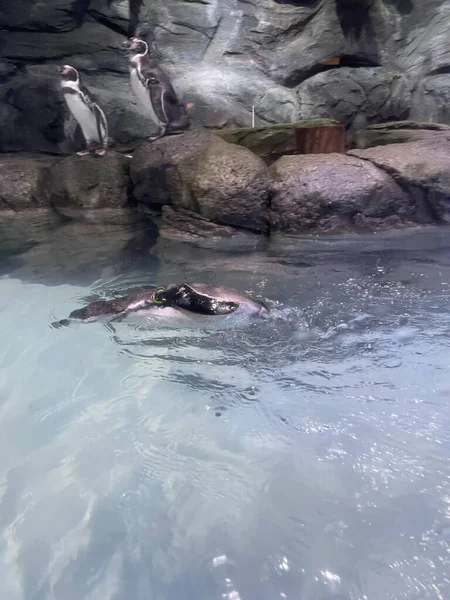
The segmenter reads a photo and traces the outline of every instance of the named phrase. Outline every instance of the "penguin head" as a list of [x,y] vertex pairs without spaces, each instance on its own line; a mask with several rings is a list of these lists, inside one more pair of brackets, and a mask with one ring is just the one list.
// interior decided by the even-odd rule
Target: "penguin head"
[[71,81],[75,82],[79,80],[79,75],[77,70],[69,65],[64,65],[62,66],[58,66],[57,69],[58,72],[64,80]]
[[148,53],[148,44],[143,40],[137,37],[133,37],[128,40],[124,42],[123,46],[130,54],[137,55],[144,55]]

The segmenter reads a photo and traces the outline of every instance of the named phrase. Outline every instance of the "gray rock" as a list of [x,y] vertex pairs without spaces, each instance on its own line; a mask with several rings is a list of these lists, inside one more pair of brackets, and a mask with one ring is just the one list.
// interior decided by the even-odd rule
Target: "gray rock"
[[66,158],[55,163],[50,170],[49,193],[49,200],[55,211],[66,217],[105,221],[118,218],[128,218],[126,213],[129,206],[129,159],[115,152],[108,152],[103,158],[88,156],[82,157],[74,156]]
[[2,2],[0,8],[0,28],[16,30],[23,30],[31,32],[40,31],[54,32],[59,31],[68,31],[72,29],[83,20],[89,3],[88,2],[68,0],[50,0],[42,2],[36,2],[32,0],[16,0],[13,2]]
[[12,61],[0,59],[0,84],[4,83],[16,72],[17,68],[15,64]]
[[383,123],[369,126],[365,129],[355,131],[347,133],[347,147],[354,149],[364,149],[384,145],[417,141],[425,139],[432,140],[439,142],[450,142],[450,125],[438,123],[427,123],[411,121],[401,121],[397,122]]
[[292,233],[310,231],[335,231],[365,229],[374,230],[409,225],[417,220],[417,211],[408,197],[391,177],[370,163],[351,156],[339,154],[286,156],[272,165],[271,170],[274,180],[272,191],[271,216],[271,230]]
[[153,143],[142,143],[134,153],[131,169],[134,196],[138,202],[145,203],[155,208],[168,204],[177,209],[185,209],[196,213],[208,220],[224,225],[244,228],[256,231],[265,231],[267,227],[267,214],[269,187],[269,175],[267,167],[261,159],[245,148],[225,142],[213,134],[189,132],[185,134],[163,138]]
[[174,84],[182,99],[186,102],[191,117],[196,124],[205,127],[243,127],[252,125],[252,106],[255,106],[255,125],[261,125],[269,123],[290,122],[298,120],[299,112],[298,101],[294,92],[276,84],[267,77],[259,73],[255,73],[248,69],[238,68],[233,69],[225,66],[200,65],[174,75]]
[[359,129],[371,124],[394,119],[399,120],[404,118],[408,115],[411,105],[411,82],[404,76],[399,73],[387,71],[383,68],[341,68],[318,74],[304,82],[296,89],[300,103],[301,118],[331,118],[339,121],[348,128]]
[[21,213],[26,211],[49,210],[48,192],[49,168],[54,159],[36,156],[2,154],[0,158],[0,213]]
[[208,220],[193,212],[183,209],[175,210],[170,206],[166,205],[162,207],[162,225],[160,229],[160,234],[166,238],[181,241],[196,241],[204,239],[217,238],[228,238],[237,236],[237,229],[221,225]]
[[362,150],[352,150],[348,154],[359,157],[374,164],[379,168],[394,176],[401,186],[415,201],[417,206],[421,206],[436,222],[445,223],[450,223],[450,146],[448,141],[424,140],[400,144],[395,144]]
[[410,117],[417,120],[423,119],[425,120],[443,123],[450,123],[450,78],[448,73],[424,78],[419,81],[413,95]]
[[[450,13],[450,0],[207,0],[39,0],[1,1],[0,12],[0,86],[6,86],[0,93],[0,130],[7,128],[7,144],[0,136],[0,149],[60,151],[61,147],[57,111],[54,131],[49,136],[48,122],[33,124],[33,105],[41,106],[31,85],[27,93],[32,100],[22,113],[7,97],[8,88],[18,85],[27,88],[28,76],[61,61],[73,64],[99,83],[94,85],[109,101],[110,119],[114,124],[114,138],[127,145],[140,137],[141,115],[130,102],[132,95],[129,85],[126,61],[118,48],[125,35],[137,33],[146,37],[163,66],[172,77],[178,93],[188,104],[194,127],[243,127],[251,125],[251,109],[255,106],[257,125],[294,121],[300,118],[329,117],[341,119],[349,128],[360,129],[371,123],[407,117],[410,106],[414,117],[426,120],[433,118],[448,122],[446,74],[450,66],[448,21]],[[337,69],[324,64],[330,57],[341,60]],[[50,85],[47,91],[39,90],[41,98],[52,93]],[[10,134],[13,128],[18,131],[17,140]]]
[[399,35],[399,40],[393,40],[396,51],[396,60],[407,73],[419,79],[427,75],[431,75],[448,68],[449,62],[448,44],[450,35],[448,25],[450,18],[450,2],[446,0],[410,0],[409,4],[411,8],[409,15],[402,19],[397,30]]
[[104,64],[108,59],[109,68],[113,68],[118,62],[123,65],[123,57],[119,50],[121,44],[125,38],[118,33],[91,20],[86,20],[81,27],[64,32],[41,31],[37,38],[36,33],[19,30],[19,31],[0,30],[0,49],[4,58],[21,62],[25,61],[64,60],[64,63],[76,62],[77,56],[92,60],[92,64]]
[[54,80],[46,75],[41,78],[18,76],[8,84],[4,84],[0,89],[0,126],[2,133],[0,137],[0,152],[20,151],[24,148],[35,151],[52,153],[57,151],[57,147],[63,137],[63,104],[55,89]]

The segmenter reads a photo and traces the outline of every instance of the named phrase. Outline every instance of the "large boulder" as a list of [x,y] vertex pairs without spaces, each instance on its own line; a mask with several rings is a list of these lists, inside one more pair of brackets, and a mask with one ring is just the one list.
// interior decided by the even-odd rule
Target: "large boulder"
[[52,68],[53,73],[42,73],[40,77],[19,75],[7,84],[0,86],[0,152],[9,152],[27,150],[38,152],[54,153],[57,149],[64,136],[63,127],[64,112],[62,100],[56,91],[55,80],[56,69]]
[[188,242],[192,244],[211,247],[219,247],[231,243],[233,248],[238,244],[244,246],[248,249],[254,249],[258,244],[262,236],[256,234],[248,231],[240,230],[235,228],[217,224],[202,217],[198,214],[187,210],[182,209],[174,210],[171,206],[165,205],[162,210],[162,221],[159,228],[159,233],[161,238],[180,242]]
[[256,125],[293,122],[299,119],[299,104],[294,91],[286,88],[246,65],[232,68],[225,65],[196,64],[192,67],[173,71],[174,86],[187,105],[193,122],[204,127],[247,127],[252,125],[252,111],[254,107]]
[[421,207],[416,207],[406,194],[391,177],[368,162],[342,154],[328,154],[326,155],[311,155],[285,156],[271,166],[271,171],[274,179],[272,193],[271,216],[271,230],[291,233],[312,231],[375,230],[410,225],[417,221],[427,221],[427,215],[422,215]]
[[2,154],[0,158],[0,214],[14,214],[29,211],[50,209],[47,192],[49,176],[49,166],[53,163],[54,159],[36,156]]
[[362,67],[358,68],[348,68],[344,67],[317,74],[309,78],[296,88],[299,100],[301,117],[305,119],[318,118],[329,118],[339,120],[346,128],[356,129],[375,123],[394,119],[398,120],[404,118],[408,115],[411,105],[411,92],[412,84],[410,80],[400,73],[389,71],[381,67],[375,68]]
[[113,152],[108,152],[104,157],[80,156],[71,156],[55,163],[50,170],[49,195],[49,201],[56,212],[69,218],[96,219],[104,220],[128,217],[129,197],[129,167],[130,159],[120,154]]
[[437,222],[444,223],[450,223],[450,145],[448,141],[425,140],[399,144],[394,144],[361,150],[356,149],[349,152],[353,156],[361,158],[394,177],[404,190],[408,192],[418,205],[422,205]]
[[239,227],[255,231],[265,231],[267,227],[267,212],[269,197],[269,172],[264,162],[250,151],[243,147],[225,142],[214,134],[190,132],[181,135],[165,137],[152,143],[145,142],[135,150],[131,167],[131,175],[133,186],[133,194],[137,201],[156,209],[168,203],[177,209],[185,209],[196,213],[208,220],[223,225]]

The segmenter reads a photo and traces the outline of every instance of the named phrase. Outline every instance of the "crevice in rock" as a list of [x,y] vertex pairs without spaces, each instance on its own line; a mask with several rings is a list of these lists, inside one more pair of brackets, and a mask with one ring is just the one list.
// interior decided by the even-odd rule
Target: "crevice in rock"
[[[46,27],[43,23],[39,28],[31,26],[30,27],[20,26],[14,26],[6,24],[0,24],[0,29],[9,33],[27,33],[31,34],[54,33],[66,33],[72,29],[68,28],[61,29],[47,25]],[[75,27],[71,28],[74,29]]]
[[316,7],[318,3],[318,0],[273,0],[278,4],[283,4],[292,5],[298,7],[304,7],[308,8],[312,7]]
[[332,70],[338,70],[342,68],[377,68],[382,66],[380,62],[364,56],[352,55],[343,55],[339,57],[339,64],[335,65],[329,65],[318,63],[307,70],[305,70],[294,72],[288,77],[284,83],[285,86],[289,88],[293,88],[320,73]]
[[428,76],[441,75],[450,74],[450,65],[446,65],[435,69],[429,72]]
[[97,22],[102,25],[114,32],[125,37],[128,37],[128,32],[127,28],[121,26],[110,19],[104,15],[95,10],[90,10],[88,14]]
[[435,209],[429,197],[431,192],[425,188],[406,180],[397,170],[380,163],[367,157],[358,156],[359,159],[368,162],[391,177],[402,190],[412,201],[412,203],[415,208],[415,215],[419,221],[416,222],[428,223],[443,224],[444,222]]

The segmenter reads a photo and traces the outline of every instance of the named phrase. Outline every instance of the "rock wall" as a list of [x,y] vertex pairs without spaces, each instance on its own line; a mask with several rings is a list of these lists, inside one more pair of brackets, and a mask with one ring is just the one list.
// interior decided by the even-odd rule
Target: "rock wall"
[[[64,152],[64,107],[56,87],[55,65],[67,63],[79,68],[86,83],[98,97],[109,118],[113,137],[117,145],[125,147],[154,129],[143,115],[130,92],[126,58],[118,49],[125,36],[136,34],[146,38],[174,80],[175,86],[188,105],[193,121],[198,127],[248,126],[251,122],[251,106],[255,106],[257,124],[295,121],[301,118],[331,117],[340,119],[349,128],[357,128],[381,121],[409,118],[450,122],[450,70],[450,0],[40,0],[17,0],[0,2],[0,152],[23,151]],[[340,58],[339,64],[323,64],[331,58]]]

